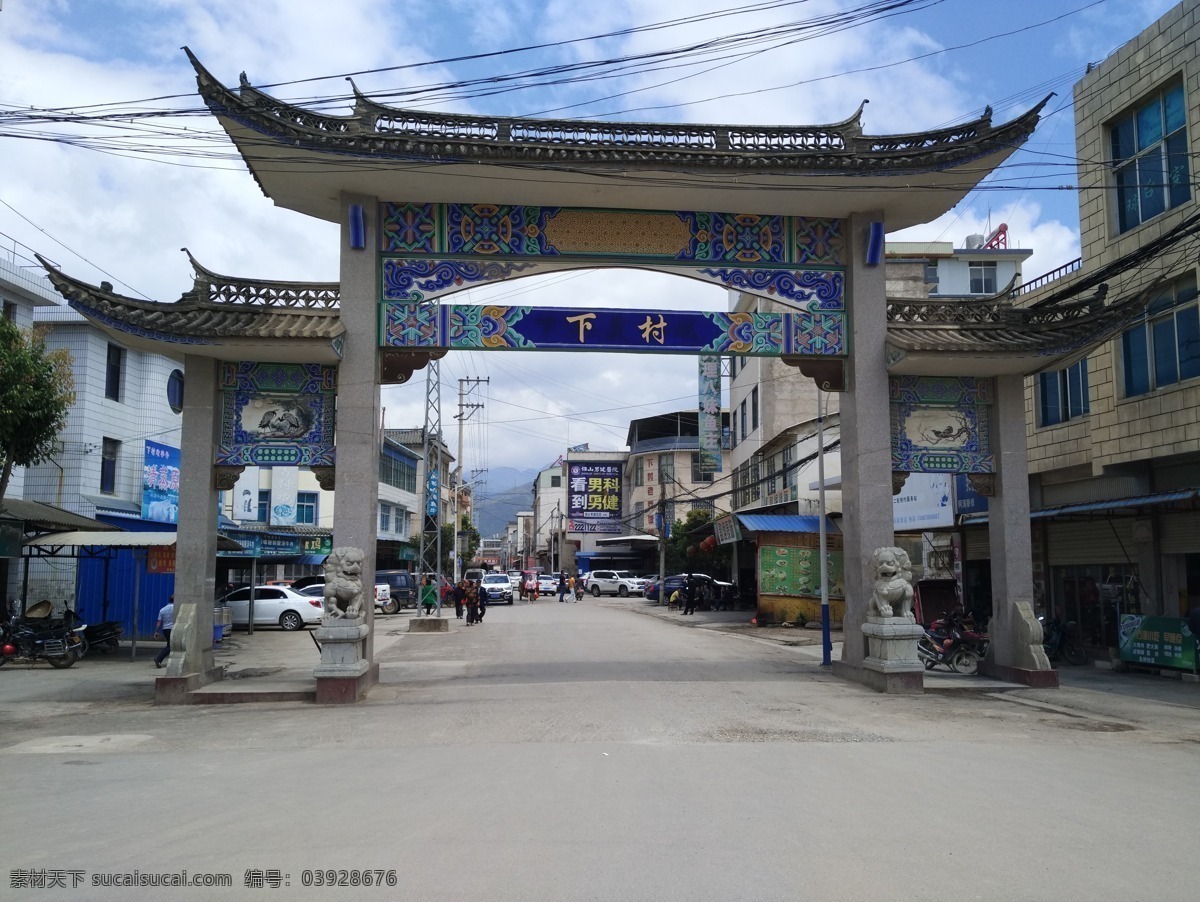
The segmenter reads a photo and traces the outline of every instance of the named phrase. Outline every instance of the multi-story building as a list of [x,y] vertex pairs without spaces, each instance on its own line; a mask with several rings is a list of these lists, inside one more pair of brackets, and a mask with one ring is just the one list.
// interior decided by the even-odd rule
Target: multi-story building
[[691,510],[702,509],[714,514],[729,510],[728,474],[730,461],[728,442],[724,440],[729,428],[729,414],[723,411],[719,417],[723,433],[720,470],[709,470],[702,466],[697,409],[662,414],[631,421],[627,437],[629,452],[624,474],[624,484],[627,488],[624,510],[628,533],[632,535],[660,535],[659,516],[669,523],[683,519]]
[[1105,284],[1107,304],[1140,294],[1146,303],[1142,319],[1070,366],[1026,381],[1035,583],[1049,611],[1081,625],[1084,639],[1095,646],[1115,646],[1117,618],[1128,611],[1178,616],[1200,602],[1200,316],[1197,300],[1197,231],[1196,160],[1200,144],[1200,3],[1187,0],[1088,72],[1074,87],[1082,258],[1022,296],[1023,307],[1066,296],[1087,297]]

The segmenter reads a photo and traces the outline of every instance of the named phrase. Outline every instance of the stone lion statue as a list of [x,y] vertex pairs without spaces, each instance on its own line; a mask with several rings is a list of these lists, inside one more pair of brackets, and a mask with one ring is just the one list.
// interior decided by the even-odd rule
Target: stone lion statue
[[364,551],[353,547],[339,547],[332,550],[325,561],[324,615],[325,619],[356,619],[361,616],[362,602],[362,571],[364,560]]
[[875,550],[872,555],[873,590],[869,603],[868,614],[883,617],[902,617],[915,623],[915,617],[912,611],[913,597],[911,562],[906,552],[899,547],[883,547]]

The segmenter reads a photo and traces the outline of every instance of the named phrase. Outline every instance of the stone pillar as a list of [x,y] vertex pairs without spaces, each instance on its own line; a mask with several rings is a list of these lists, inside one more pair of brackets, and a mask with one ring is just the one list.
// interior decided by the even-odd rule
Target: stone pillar
[[[341,196],[340,317],[345,329],[343,355],[338,371],[333,546],[349,546],[363,550],[362,582],[365,601],[363,608],[365,631],[357,643],[359,658],[367,664],[360,678],[317,674],[317,702],[354,702],[378,679],[378,669],[373,660],[374,603],[373,597],[378,519],[377,483],[379,470],[381,415],[377,332],[378,302],[376,251],[378,244],[378,207],[373,197],[345,195]],[[361,205],[365,228],[364,248],[356,249],[351,246],[350,205]],[[343,672],[352,662],[341,661]]]
[[188,691],[223,677],[224,669],[215,666],[212,649],[217,541],[218,492],[214,480],[214,450],[218,442],[221,419],[221,394],[218,388],[218,360],[187,354],[184,359],[186,392],[182,421],[179,508],[176,546],[175,599],[176,621],[165,675],[155,680],[155,703],[186,703]]
[[1051,668],[1041,644],[1041,630],[1033,612],[1033,594],[1027,440],[1023,376],[1002,376],[995,379],[996,397],[993,411],[991,437],[996,466],[993,495],[989,500],[989,535],[993,614],[989,625],[990,647],[980,671],[988,675],[1041,687],[1058,687],[1058,673]]
[[876,548],[893,546],[890,413],[885,347],[887,323],[884,263],[870,265],[865,261],[869,223],[884,221],[881,213],[853,215],[846,224],[848,343],[852,353],[848,367],[847,392],[840,398],[840,405],[845,593],[844,639],[841,660],[833,663],[835,674],[864,683],[863,663],[868,654],[863,629],[872,588],[871,555]]

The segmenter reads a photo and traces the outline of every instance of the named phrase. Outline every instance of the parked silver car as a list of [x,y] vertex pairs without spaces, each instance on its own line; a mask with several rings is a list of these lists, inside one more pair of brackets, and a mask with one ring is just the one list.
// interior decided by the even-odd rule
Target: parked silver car
[[[323,603],[321,597],[313,597],[283,586],[259,586],[254,588],[254,626],[278,625],[285,630],[299,630],[310,624],[319,624],[323,614]],[[248,626],[251,589],[247,587],[235,590],[223,597],[217,604],[230,607],[232,624],[236,626]]]
[[611,570],[594,570],[587,575],[585,586],[586,590],[595,597],[599,597],[603,594],[613,594],[624,597],[643,594],[646,581],[627,571]]

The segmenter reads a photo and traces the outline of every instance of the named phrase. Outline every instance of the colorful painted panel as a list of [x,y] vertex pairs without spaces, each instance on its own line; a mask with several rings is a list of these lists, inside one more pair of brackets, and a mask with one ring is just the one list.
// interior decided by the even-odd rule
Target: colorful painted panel
[[[764,595],[821,596],[820,574],[820,550],[816,548],[791,547],[764,545],[759,548],[759,592]],[[828,593],[830,598],[844,598],[843,554],[841,550],[828,550],[827,555],[827,565]]]
[[567,491],[567,531],[573,533],[611,533],[618,534],[622,531],[621,522],[621,464],[612,462],[593,462],[569,461]]
[[231,466],[332,466],[334,462],[334,441],[337,368],[321,365],[232,362],[221,365],[220,376],[223,399],[221,438],[216,455],[216,464]]
[[989,408],[995,392],[991,380],[968,377],[936,377],[900,376],[889,378],[892,448],[892,470],[897,471],[931,473],[994,473],[994,458],[990,449]]
[[734,353],[751,356],[808,356],[845,355],[845,317],[842,312],[800,313],[740,313],[663,310],[597,310],[519,306],[384,304],[381,309],[381,345],[391,348],[474,350],[571,350],[583,348],[594,351],[704,354],[717,355]]
[[388,202],[380,203],[380,254],[409,256],[564,257],[639,261],[668,260],[706,264],[713,263],[772,267],[792,265],[843,267],[845,245],[841,220],[742,213],[693,211],[626,211],[488,204],[438,204]]
[[[455,293],[467,287],[534,275],[587,268],[588,263],[544,257],[526,261],[389,257],[380,261],[380,302],[425,302]],[[704,268],[694,264],[640,263],[640,268],[684,276],[713,285],[779,299],[813,312],[845,310],[844,273],[836,270],[797,269],[793,266],[772,269]],[[592,265],[615,265],[611,261]]]

